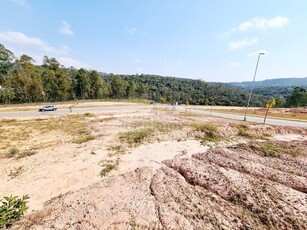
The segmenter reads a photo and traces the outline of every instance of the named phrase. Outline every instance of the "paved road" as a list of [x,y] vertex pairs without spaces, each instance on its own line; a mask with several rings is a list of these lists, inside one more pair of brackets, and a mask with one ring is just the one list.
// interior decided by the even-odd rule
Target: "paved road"
[[[0,118],[5,118],[26,117],[38,117],[54,115],[69,114],[71,114],[69,108],[64,108],[66,109],[57,109],[56,111],[52,111],[38,112],[37,110],[25,111],[5,112],[0,112]],[[106,107],[98,107],[78,108],[73,108],[72,110],[72,114],[82,113],[89,112],[95,113],[96,112],[107,112],[129,110],[134,110],[144,108],[151,108],[148,106],[110,106]]]
[[[302,127],[307,128],[307,122],[295,121],[269,118],[266,119],[266,124],[274,125],[287,126],[298,127]],[[220,117],[230,119],[238,120],[242,120],[243,122],[244,117],[243,115],[229,114],[216,112],[212,112],[212,116]],[[247,116],[247,121],[252,122],[259,123],[263,123],[264,118],[263,117]],[[190,112],[198,114],[210,115],[211,114],[210,111],[201,110],[195,109],[189,109],[189,113]],[[179,109],[183,110],[185,109],[181,108]]]
[[[67,109],[58,109],[57,111],[47,112],[29,111],[7,112],[0,112],[0,118],[28,117],[39,117],[60,114],[69,114],[71,110]],[[99,112],[104,112],[121,111],[128,110],[145,109],[149,109],[153,106],[139,105],[134,106],[121,106],[99,107],[77,108],[73,108],[73,114],[77,113],[94,112],[92,113]],[[303,122],[287,120],[267,118],[266,124],[275,125],[287,126],[298,127],[302,127],[307,128],[307,122]],[[212,112],[212,116],[214,116],[229,119],[239,120],[243,121],[244,115],[229,114],[216,112]],[[188,111],[196,114],[211,115],[210,111],[195,109],[192,108]],[[259,123],[263,123],[263,118],[261,117],[247,116],[247,121]],[[178,106],[176,110],[184,111],[185,107]]]

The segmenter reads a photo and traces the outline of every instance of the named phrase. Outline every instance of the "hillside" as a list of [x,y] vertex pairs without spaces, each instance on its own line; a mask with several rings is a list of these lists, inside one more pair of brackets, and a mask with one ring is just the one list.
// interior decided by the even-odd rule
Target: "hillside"
[[[298,86],[307,86],[307,77],[303,78],[285,78],[271,79],[260,81],[255,81],[254,86],[254,88],[271,87],[279,87]],[[252,83],[252,81],[247,81],[243,82],[230,82],[229,84],[234,86],[241,87],[245,89],[249,89],[251,87]]]

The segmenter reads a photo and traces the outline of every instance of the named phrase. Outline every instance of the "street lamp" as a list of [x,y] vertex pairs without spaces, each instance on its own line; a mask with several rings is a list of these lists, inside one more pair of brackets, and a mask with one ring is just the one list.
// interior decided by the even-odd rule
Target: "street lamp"
[[246,121],[246,118],[247,112],[250,102],[252,94],[253,88],[254,83],[257,72],[259,62],[260,58],[261,55],[265,55],[265,53],[261,52],[258,54],[258,58],[256,66],[254,75],[253,80],[251,87],[251,89],[248,100],[247,106],[245,112],[244,121]]

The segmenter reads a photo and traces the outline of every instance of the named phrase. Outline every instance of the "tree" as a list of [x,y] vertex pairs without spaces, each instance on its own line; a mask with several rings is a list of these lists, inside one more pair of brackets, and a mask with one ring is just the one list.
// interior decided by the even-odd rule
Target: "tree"
[[91,71],[89,75],[90,83],[90,92],[89,97],[95,99],[102,98],[106,96],[107,94],[107,88],[105,83],[98,72],[94,70],[95,71]]
[[281,108],[285,107],[286,103],[286,99],[282,96],[280,95],[275,98],[276,104],[275,106],[279,108]]
[[265,124],[265,123],[269,109],[275,106],[276,105],[276,101],[274,98],[270,100],[266,103],[266,108],[267,108],[263,124]]
[[77,74],[75,77],[77,83],[76,87],[76,94],[78,98],[85,99],[89,98],[91,88],[91,84],[89,75],[87,71],[85,69],[81,68],[82,69],[79,69]]
[[295,87],[292,93],[289,97],[287,101],[287,106],[290,107],[300,107],[307,106],[307,93],[305,89],[301,87]]
[[15,58],[14,54],[9,50],[5,48],[1,43],[0,45],[0,86],[4,83],[6,76],[9,74],[13,67],[13,62]]
[[111,76],[110,81],[110,86],[111,94],[112,98],[123,98],[126,92],[127,87],[127,83],[122,77],[118,76]]

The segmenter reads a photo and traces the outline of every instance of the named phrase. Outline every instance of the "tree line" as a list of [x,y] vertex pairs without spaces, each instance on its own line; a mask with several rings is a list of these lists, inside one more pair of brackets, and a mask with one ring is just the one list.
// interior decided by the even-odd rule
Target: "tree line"
[[[66,68],[54,58],[44,57],[42,65],[35,65],[34,60],[29,56],[25,54],[18,58],[9,50],[0,44],[0,104],[36,102],[49,102],[88,99],[143,99],[155,101],[162,103],[176,103],[174,102],[202,105],[213,105],[246,106],[249,91],[236,88],[228,84],[222,83],[210,83],[199,80],[186,79],[153,75],[126,75],[108,74],[100,73],[95,70],[88,70],[83,68],[75,69],[74,67]],[[251,102],[251,106],[263,106],[273,96],[255,93]],[[288,106],[294,105],[303,106],[307,104],[295,101],[290,95]],[[299,93],[295,91],[296,95],[305,93],[300,91]]]

